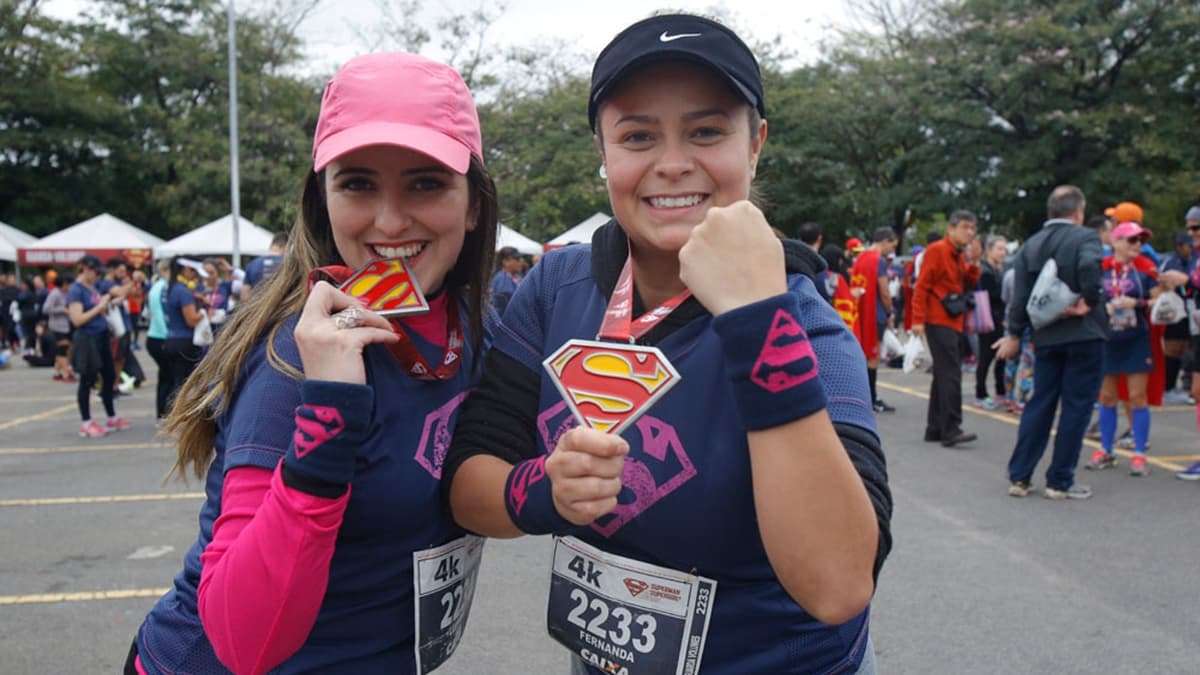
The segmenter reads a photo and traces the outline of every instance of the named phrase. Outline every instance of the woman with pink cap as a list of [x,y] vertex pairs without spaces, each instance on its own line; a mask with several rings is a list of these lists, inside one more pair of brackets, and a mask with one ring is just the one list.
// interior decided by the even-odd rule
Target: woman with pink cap
[[1104,345],[1103,367],[1104,375],[1100,392],[1100,407],[1098,413],[1101,448],[1094,451],[1085,467],[1093,471],[1116,467],[1118,463],[1113,447],[1117,424],[1118,379],[1124,374],[1127,382],[1135,453],[1130,462],[1130,473],[1134,476],[1145,476],[1149,471],[1145,460],[1151,421],[1147,398],[1147,385],[1153,366],[1147,310],[1161,291],[1157,269],[1153,262],[1138,254],[1142,246],[1152,234],[1135,222],[1127,221],[1119,224],[1112,232],[1112,254],[1103,260],[1103,285],[1110,325],[1109,339]]
[[[388,53],[358,57],[344,65],[325,88],[298,219],[278,268],[227,324],[174,403],[166,425],[180,440],[175,472],[205,477],[206,499],[200,513],[200,533],[170,591],[155,605],[138,632],[125,669],[127,673],[429,672],[452,654],[466,624],[482,542],[455,525],[440,498],[438,485],[450,429],[465,392],[477,376],[497,215],[495,187],[483,164],[481,133],[472,95],[452,68],[408,53]],[[387,319],[327,282],[329,278],[355,289],[381,285],[429,311]]]

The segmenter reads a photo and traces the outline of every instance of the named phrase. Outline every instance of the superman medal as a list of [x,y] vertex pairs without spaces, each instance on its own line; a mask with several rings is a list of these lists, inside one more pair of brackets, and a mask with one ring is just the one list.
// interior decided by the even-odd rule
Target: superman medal
[[395,317],[429,312],[429,305],[405,260],[401,258],[394,259],[376,260],[353,273],[340,284],[339,289],[351,296],[360,299],[366,307],[384,317]]
[[654,347],[579,339],[571,339],[545,360],[543,366],[577,420],[586,427],[617,435],[634,422],[682,379],[662,351]]

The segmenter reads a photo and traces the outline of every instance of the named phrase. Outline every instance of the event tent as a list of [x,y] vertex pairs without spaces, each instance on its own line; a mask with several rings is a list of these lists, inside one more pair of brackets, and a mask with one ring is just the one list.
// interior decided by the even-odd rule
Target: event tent
[[501,224],[500,224],[496,239],[496,250],[509,245],[524,254],[539,255],[543,253],[543,246],[534,240],[527,237]]
[[6,223],[0,222],[0,261],[15,262],[17,259],[17,251],[18,247],[25,246],[36,241],[36,237],[28,234]]
[[[207,255],[233,255],[233,239],[232,216],[227,214],[216,220],[190,231],[154,248],[155,258],[163,258],[181,255],[200,256]],[[260,256],[268,254],[273,233],[256,225],[243,217],[239,217],[239,251],[241,255]]]
[[63,266],[74,265],[84,254],[94,254],[103,261],[118,255],[124,256],[133,267],[140,267],[150,260],[153,248],[162,244],[163,240],[109,214],[104,213],[57,232],[24,246],[18,246],[18,262],[22,265],[45,266]]
[[574,243],[591,243],[593,232],[609,221],[612,217],[602,212],[596,212],[591,216],[563,233],[548,241],[545,248],[549,250]]

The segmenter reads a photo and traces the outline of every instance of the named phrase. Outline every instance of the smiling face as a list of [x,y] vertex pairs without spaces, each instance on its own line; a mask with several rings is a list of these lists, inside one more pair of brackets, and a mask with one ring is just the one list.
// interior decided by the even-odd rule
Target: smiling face
[[1122,262],[1127,262],[1132,260],[1137,257],[1142,247],[1143,239],[1136,237],[1130,238],[1114,238],[1112,241],[1113,253],[1115,258]]
[[391,146],[369,146],[348,153],[332,161],[325,169],[326,202],[335,245],[345,264],[356,269],[376,259],[405,258],[422,288],[427,294],[438,290],[457,261],[467,231],[475,226],[467,177],[454,172],[427,156],[409,149]]
[[614,215],[628,235],[635,253],[675,255],[711,206],[726,206],[748,198],[760,150],[766,137],[766,121],[760,121],[753,136],[750,129],[751,108],[706,68],[688,63],[670,63],[653,66],[629,77],[601,106],[598,142],[606,169],[608,188]]

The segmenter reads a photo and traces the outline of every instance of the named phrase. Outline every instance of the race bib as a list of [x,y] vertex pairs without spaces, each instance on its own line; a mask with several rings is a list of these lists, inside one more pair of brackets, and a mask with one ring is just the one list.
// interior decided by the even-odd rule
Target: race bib
[[428,673],[443,663],[453,654],[464,632],[472,600],[485,539],[472,535],[467,535],[439,547],[414,552],[413,557],[415,627],[416,631],[415,654],[418,674]]
[[555,539],[547,618],[550,635],[589,665],[613,675],[693,675],[699,671],[717,583],[713,580],[603,552],[573,537]]

